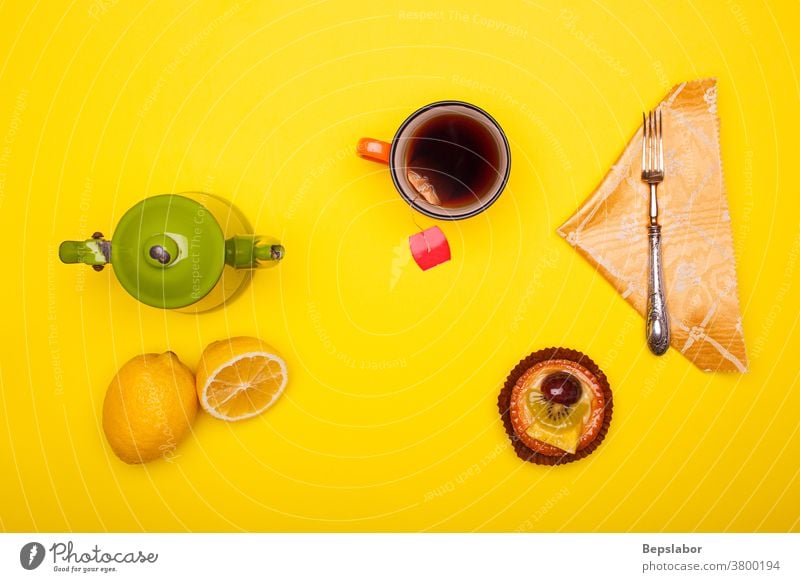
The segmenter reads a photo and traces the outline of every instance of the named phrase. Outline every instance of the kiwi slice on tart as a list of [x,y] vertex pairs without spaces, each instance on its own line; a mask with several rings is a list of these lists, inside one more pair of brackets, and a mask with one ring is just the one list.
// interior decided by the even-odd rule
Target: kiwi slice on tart
[[579,444],[583,428],[588,421],[591,411],[591,399],[590,392],[581,390],[574,400],[569,403],[563,403],[553,400],[544,389],[531,388],[523,397],[531,415],[531,423],[525,430],[526,434],[534,439],[551,445],[570,453],[575,453]]

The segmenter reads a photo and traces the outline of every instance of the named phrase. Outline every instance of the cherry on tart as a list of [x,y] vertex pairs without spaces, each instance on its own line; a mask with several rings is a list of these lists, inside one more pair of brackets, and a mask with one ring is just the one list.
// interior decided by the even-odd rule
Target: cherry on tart
[[550,348],[532,354],[518,365],[509,376],[498,400],[503,421],[518,455],[525,460],[541,464],[561,464],[581,458],[592,452],[605,436],[611,413],[611,392],[604,374],[587,356],[578,352],[561,348]]
[[560,404],[566,406],[570,406],[576,404],[582,395],[582,388],[579,380],[567,372],[555,372],[550,374],[543,379],[540,387],[542,396],[549,402]]

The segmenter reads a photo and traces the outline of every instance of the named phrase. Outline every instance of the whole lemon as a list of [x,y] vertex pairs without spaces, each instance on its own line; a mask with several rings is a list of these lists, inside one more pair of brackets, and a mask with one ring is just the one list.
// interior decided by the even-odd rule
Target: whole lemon
[[187,434],[196,415],[198,405],[193,374],[171,351],[161,354],[145,354],[135,357],[122,366],[108,387],[103,407],[103,428],[107,439],[114,453],[126,463],[142,463],[161,457],[171,457],[177,445]]

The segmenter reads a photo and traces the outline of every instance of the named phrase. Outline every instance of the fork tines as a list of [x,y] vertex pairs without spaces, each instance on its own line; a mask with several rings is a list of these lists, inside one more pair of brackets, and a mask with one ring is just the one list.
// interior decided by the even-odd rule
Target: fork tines
[[664,173],[663,141],[662,134],[662,117],[660,109],[656,111],[651,110],[648,115],[643,112],[643,132],[642,155],[642,176],[643,180],[656,180],[663,179]]

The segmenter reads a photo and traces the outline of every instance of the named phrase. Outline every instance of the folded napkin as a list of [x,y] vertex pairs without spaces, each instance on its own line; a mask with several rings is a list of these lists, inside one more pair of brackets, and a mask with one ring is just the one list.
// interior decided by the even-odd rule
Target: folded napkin
[[[704,371],[747,371],[747,363],[739,303],[731,227],[720,156],[719,125],[716,109],[717,86],[714,78],[692,81],[675,86],[662,102],[665,178],[658,188],[659,221],[662,226],[664,279],[671,327],[671,346]],[[640,127],[596,191],[557,231],[607,278],[622,296],[644,317],[647,294],[648,220],[649,188],[641,179],[642,131]]]

